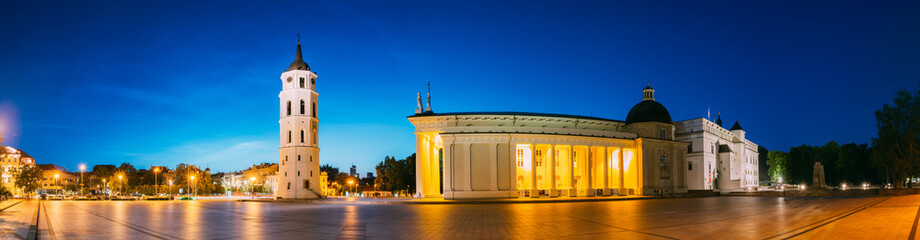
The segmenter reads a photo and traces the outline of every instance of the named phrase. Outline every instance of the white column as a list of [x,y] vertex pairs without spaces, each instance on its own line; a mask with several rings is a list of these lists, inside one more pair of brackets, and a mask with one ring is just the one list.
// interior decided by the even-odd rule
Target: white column
[[575,160],[574,149],[574,145],[570,145],[568,154],[569,158],[568,165],[569,171],[568,178],[569,182],[568,183],[570,188],[569,189],[569,197],[575,197],[577,193],[577,186],[575,185],[574,178],[574,164]]
[[425,161],[426,156],[423,145],[424,138],[422,134],[416,133],[417,139],[416,170],[417,194],[422,197],[428,197],[424,195],[424,190],[426,186],[426,180],[427,180],[423,174],[423,170],[427,166],[425,165],[426,159]]
[[537,197],[538,191],[536,184],[536,174],[537,170],[536,163],[536,144],[532,143],[530,146],[530,167],[531,165],[530,174],[531,178],[530,179],[530,189],[529,189],[531,198],[532,197]]
[[498,191],[498,177],[500,173],[497,172],[497,143],[489,143],[490,162],[490,168],[489,166],[491,178],[490,185],[490,191]]
[[596,168],[594,166],[592,146],[588,146],[587,149],[586,162],[585,167],[586,165],[586,172],[587,172],[585,180],[586,180],[586,192],[587,192],[586,196],[594,196],[595,192],[593,183],[593,179],[594,175],[593,172]]
[[548,153],[550,178],[549,185],[550,183],[549,192],[549,196],[553,197],[557,196],[556,191],[556,177],[555,179],[556,174],[555,161],[557,161],[557,159],[555,159],[555,152],[556,150],[554,145],[550,145],[547,152]]
[[603,191],[603,195],[609,195],[609,168],[610,154],[607,153],[607,148],[605,147],[601,149],[603,149],[603,158],[604,160],[601,167],[602,167],[602,173],[603,171],[602,179],[603,183],[602,184]]
[[623,148],[619,148],[619,159],[618,163],[619,173],[619,181],[618,183],[619,195],[626,195],[627,193],[624,187],[625,187],[625,183],[624,182],[625,178],[624,173],[625,173],[624,164],[625,159],[624,158],[625,154],[624,153],[625,149]]

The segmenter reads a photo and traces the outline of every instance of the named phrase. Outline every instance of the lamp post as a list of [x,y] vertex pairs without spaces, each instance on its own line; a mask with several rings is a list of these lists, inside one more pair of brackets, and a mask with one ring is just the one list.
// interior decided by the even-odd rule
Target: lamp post
[[103,179],[103,191],[106,192],[107,192],[108,188],[107,187],[107,179],[103,178],[102,181]]
[[60,189],[62,190],[61,192],[63,196],[63,187],[61,186],[60,185],[58,181],[60,176],[60,175],[56,173],[54,176],[55,180],[55,185],[57,185],[62,188]]
[[81,187],[80,190],[80,195],[83,195],[84,179],[84,173],[86,169],[86,165],[85,164],[81,164],[79,167],[81,175],[81,180],[80,178],[81,184],[80,182]]
[[156,194],[155,196],[159,197],[158,186],[158,176],[159,168],[154,168],[155,176],[155,188]]
[[124,175],[120,174],[118,176],[120,188],[119,191],[119,193],[121,193],[120,191],[124,188],[122,178],[123,180],[123,176]]
[[348,180],[348,184],[350,185],[354,185],[354,180],[350,180],[352,179]]
[[[192,183],[195,179],[195,177],[193,174],[191,177],[190,175],[190,178],[189,187],[191,191],[191,181]],[[195,191],[195,196],[197,196],[197,191]],[[197,188],[197,184],[196,182],[196,186]]]
[[250,177],[250,185],[251,185],[250,189],[250,193],[251,199],[254,199],[254,189],[255,177]]

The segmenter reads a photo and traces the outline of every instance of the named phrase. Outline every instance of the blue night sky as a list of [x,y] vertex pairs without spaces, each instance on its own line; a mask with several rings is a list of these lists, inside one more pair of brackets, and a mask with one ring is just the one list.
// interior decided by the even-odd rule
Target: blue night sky
[[511,2],[395,3],[378,1],[328,2],[199,2],[123,1],[91,5],[81,2],[4,1],[0,6],[0,128],[5,145],[21,148],[42,163],[56,163],[74,171],[80,161],[91,165],[129,162],[139,167],[187,162],[220,171],[239,170],[258,162],[277,162],[280,75],[294,59],[297,32],[302,33],[305,60],[318,75],[321,161],[346,170],[354,162],[362,174],[386,156],[406,157],[415,151],[413,128],[405,117],[414,113],[416,94],[431,82],[434,111],[519,111],[583,115],[623,120],[629,109],[642,99],[640,90],[649,80],[656,89],[656,98],[668,108],[675,121],[706,116],[707,109],[722,113],[726,126],[740,120],[750,139],[766,148],[784,150],[801,144],[820,145],[829,141],[867,143],[875,134],[874,111],[892,100],[897,89],[917,90],[920,72],[920,2],[886,3],[821,2],[811,1],[777,2],[726,1],[703,5],[688,1],[605,1]]

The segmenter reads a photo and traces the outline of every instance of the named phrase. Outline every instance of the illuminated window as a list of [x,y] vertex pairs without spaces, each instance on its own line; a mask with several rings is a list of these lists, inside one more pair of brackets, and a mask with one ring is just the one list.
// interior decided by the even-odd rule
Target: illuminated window
[[524,162],[523,157],[524,159],[523,153],[524,155],[524,149],[520,148],[517,149],[516,157],[517,167],[523,167]]
[[299,81],[300,85],[300,88],[305,88],[305,79],[304,77],[300,77]]
[[300,113],[301,115],[305,114],[305,102],[306,101],[302,100],[300,102]]
[[287,103],[287,114],[288,116],[291,115],[291,103],[289,100]]
[[535,162],[536,160],[535,167],[541,167],[542,165],[543,156],[542,155],[542,151],[538,150],[534,152],[536,152],[536,157]]

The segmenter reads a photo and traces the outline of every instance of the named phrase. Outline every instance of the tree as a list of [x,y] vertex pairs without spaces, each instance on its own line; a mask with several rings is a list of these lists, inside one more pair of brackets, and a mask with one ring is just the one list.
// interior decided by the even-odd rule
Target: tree
[[783,152],[774,150],[767,153],[767,159],[766,163],[769,167],[768,172],[771,181],[775,182],[779,182],[779,178],[785,176],[788,182],[788,176],[786,164],[787,164],[787,154]]
[[337,178],[340,171],[339,169],[328,164],[325,164],[320,167],[320,171],[322,172],[326,172],[328,177],[327,182],[336,182],[336,178]]
[[404,191],[413,192],[415,188],[415,154],[400,160],[397,160],[393,157],[385,157],[384,161],[380,162],[376,167],[377,173],[377,177],[375,180],[375,184],[377,184],[377,189],[383,191]]
[[43,173],[40,169],[32,165],[28,165],[23,167],[15,177],[15,184],[22,189],[23,193],[30,195],[39,188],[41,178],[43,177]]
[[887,179],[894,179],[897,187],[902,187],[902,182],[909,177],[916,175],[920,167],[920,130],[920,89],[913,95],[903,89],[898,91],[892,105],[884,104],[881,109],[875,112],[878,137],[872,139],[873,159],[876,166],[883,172]]

